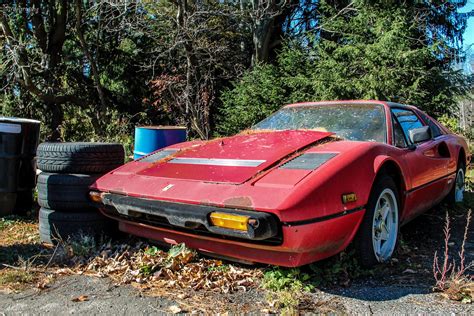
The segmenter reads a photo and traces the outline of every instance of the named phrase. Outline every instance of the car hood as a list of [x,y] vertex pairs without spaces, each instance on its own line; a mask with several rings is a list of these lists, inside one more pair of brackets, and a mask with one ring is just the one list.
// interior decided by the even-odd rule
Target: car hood
[[148,167],[139,170],[136,174],[143,176],[209,182],[236,184],[244,183],[259,173],[273,166],[286,157],[319,141],[332,135],[332,133],[315,131],[306,131],[287,130],[283,131],[253,131],[236,135],[231,137],[215,139],[202,144],[177,151],[170,157],[150,163]]

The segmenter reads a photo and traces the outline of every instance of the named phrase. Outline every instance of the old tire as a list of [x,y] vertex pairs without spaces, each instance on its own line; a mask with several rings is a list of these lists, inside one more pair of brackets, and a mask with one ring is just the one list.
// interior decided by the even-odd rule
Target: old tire
[[55,244],[62,240],[62,241],[66,241],[69,239],[76,239],[86,235],[97,238],[105,234],[107,235],[113,233],[115,230],[115,223],[103,216],[99,211],[93,212],[60,212],[44,208],[41,208],[39,212],[39,225],[40,241],[50,244]]
[[447,196],[445,200],[448,204],[453,205],[454,205],[463,201],[464,199],[465,178],[466,172],[466,168],[464,162],[460,160],[457,165],[456,175],[453,186],[451,190]]
[[38,193],[38,203],[41,207],[64,211],[85,211],[93,208],[88,197],[89,191],[89,186],[100,176],[94,175],[72,174],[55,174],[42,172],[38,177],[37,185]]
[[391,177],[383,175],[376,179],[374,184],[366,207],[366,211],[355,240],[355,246],[359,257],[359,261],[362,266],[368,268],[375,266],[377,264],[389,261],[396,248],[398,240],[399,224],[399,196],[397,186]]
[[74,142],[70,143],[44,143],[40,144],[37,150],[37,168],[44,172],[65,173],[106,173],[118,167],[124,163],[124,149],[121,144],[111,143],[91,143]]

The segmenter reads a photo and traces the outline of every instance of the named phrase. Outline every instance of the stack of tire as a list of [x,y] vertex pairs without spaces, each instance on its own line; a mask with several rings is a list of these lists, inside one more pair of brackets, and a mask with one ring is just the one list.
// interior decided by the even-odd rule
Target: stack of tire
[[97,210],[89,199],[89,186],[95,182],[100,176],[118,167],[124,163],[124,149],[121,144],[107,143],[79,143],[41,143],[37,150],[37,166],[40,171],[37,182],[38,198],[38,203],[41,207],[39,213],[39,226],[41,242],[54,244],[61,240],[65,241],[72,238],[80,237],[85,235],[97,237],[115,232],[116,224],[105,217]]

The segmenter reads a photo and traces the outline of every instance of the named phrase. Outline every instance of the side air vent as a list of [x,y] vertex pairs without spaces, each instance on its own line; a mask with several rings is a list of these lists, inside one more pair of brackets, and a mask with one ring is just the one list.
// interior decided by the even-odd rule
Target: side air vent
[[163,150],[147,156],[146,156],[143,158],[138,160],[138,161],[145,162],[155,162],[167,157],[168,156],[173,154],[178,150]]
[[308,170],[312,170],[316,169],[323,164],[329,160],[337,155],[337,153],[305,153],[287,162],[279,167],[281,169],[291,169]]

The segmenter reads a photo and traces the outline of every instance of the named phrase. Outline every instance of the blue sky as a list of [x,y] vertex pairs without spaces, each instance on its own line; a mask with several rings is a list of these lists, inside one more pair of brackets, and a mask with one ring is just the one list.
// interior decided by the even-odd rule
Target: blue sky
[[[467,27],[465,32],[464,35],[464,47],[467,48],[471,45],[473,45],[471,48],[471,51],[474,51],[474,21],[474,17],[470,17],[468,21]],[[463,12],[467,12],[472,11],[474,10],[474,0],[468,0],[468,3],[459,11]]]

